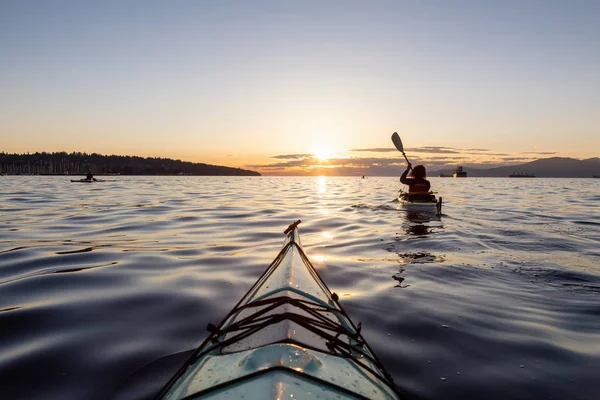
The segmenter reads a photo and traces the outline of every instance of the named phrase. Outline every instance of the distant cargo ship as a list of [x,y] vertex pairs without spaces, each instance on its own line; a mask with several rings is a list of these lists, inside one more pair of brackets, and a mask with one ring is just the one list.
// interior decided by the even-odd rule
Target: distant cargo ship
[[534,178],[535,176],[535,175],[527,173],[522,172],[519,172],[515,173],[509,174],[509,177],[514,178]]
[[467,177],[467,172],[463,170],[463,167],[461,166],[459,166],[453,174],[453,177]]

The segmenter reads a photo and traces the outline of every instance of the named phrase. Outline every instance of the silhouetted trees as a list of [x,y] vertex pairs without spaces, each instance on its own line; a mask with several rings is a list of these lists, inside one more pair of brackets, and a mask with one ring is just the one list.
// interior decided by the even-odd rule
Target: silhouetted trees
[[165,158],[109,155],[107,156],[96,153],[75,152],[69,153],[64,152],[15,154],[0,152],[0,171],[9,174],[83,174],[90,168],[94,174],[148,175],[212,175],[235,176],[261,176],[258,172],[236,168],[199,163],[187,162]]

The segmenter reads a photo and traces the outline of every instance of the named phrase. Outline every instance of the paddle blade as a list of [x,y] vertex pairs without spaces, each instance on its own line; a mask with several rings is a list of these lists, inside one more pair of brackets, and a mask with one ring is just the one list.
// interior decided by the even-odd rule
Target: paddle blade
[[391,137],[392,141],[397,149],[401,152],[404,153],[403,145],[401,140],[397,132],[394,132],[392,136]]

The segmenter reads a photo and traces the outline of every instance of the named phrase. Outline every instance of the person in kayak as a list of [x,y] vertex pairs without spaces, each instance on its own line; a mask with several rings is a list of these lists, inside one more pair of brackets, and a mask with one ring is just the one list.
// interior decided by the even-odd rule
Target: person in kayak
[[89,169],[86,175],[86,180],[90,181],[94,180],[92,181],[97,181],[95,177],[94,179],[91,169]]
[[[426,178],[426,170],[423,165],[419,165],[413,168],[411,163],[409,162],[406,169],[400,178],[400,182],[404,184],[409,186],[409,193],[418,193],[429,192],[431,184]],[[408,173],[412,170],[409,178]]]
[[[426,178],[426,168],[422,165],[418,165],[412,169],[412,164],[409,162],[406,169],[400,178],[400,182],[410,187],[408,193],[411,198],[415,200],[428,200],[433,196],[429,193],[430,191],[431,184]],[[410,177],[408,175],[411,170]]]

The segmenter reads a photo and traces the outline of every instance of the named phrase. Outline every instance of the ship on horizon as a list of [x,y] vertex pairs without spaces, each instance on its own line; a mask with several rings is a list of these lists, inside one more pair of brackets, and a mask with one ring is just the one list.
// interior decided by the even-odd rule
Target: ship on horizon
[[453,174],[453,177],[467,177],[467,172],[463,170],[463,168],[462,166],[458,166]]

